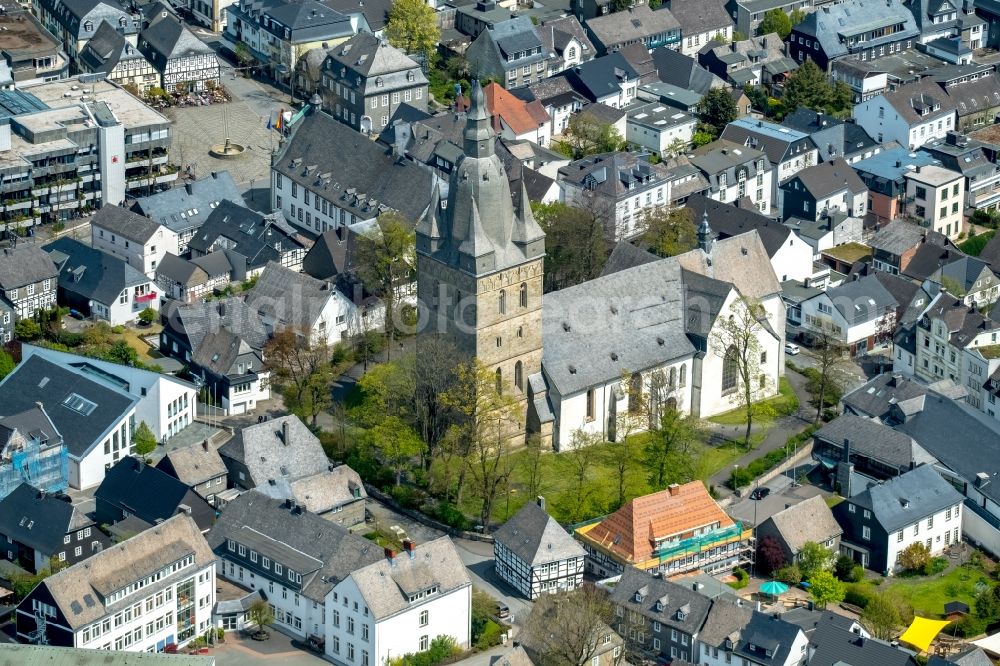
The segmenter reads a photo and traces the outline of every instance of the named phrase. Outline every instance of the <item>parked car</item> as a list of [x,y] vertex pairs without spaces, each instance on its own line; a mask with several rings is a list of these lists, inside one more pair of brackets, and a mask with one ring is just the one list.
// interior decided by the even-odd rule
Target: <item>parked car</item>
[[785,350],[786,354],[791,355],[798,355],[800,352],[800,348],[798,345],[791,343],[786,343]]
[[767,487],[758,487],[751,492],[750,497],[753,500],[762,500],[770,494],[770,489]]
[[510,613],[509,606],[502,601],[497,600],[496,604],[497,608],[497,617],[501,619],[509,618]]

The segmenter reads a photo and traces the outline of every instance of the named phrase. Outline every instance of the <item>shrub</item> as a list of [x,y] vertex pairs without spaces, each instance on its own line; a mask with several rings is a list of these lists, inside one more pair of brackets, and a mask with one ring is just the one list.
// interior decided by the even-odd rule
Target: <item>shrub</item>
[[389,491],[390,494],[402,507],[411,509],[419,507],[420,501],[419,492],[412,488],[405,486],[393,486]]
[[156,311],[149,307],[147,307],[138,314],[138,318],[140,322],[147,325],[151,324],[156,320],[158,315]]
[[737,579],[736,581],[729,582],[728,585],[734,589],[741,589],[747,586],[749,582],[749,574],[743,569],[739,567],[735,567],[732,572]]
[[954,625],[960,635],[966,638],[974,637],[984,633],[987,626],[987,621],[970,615],[963,618]]
[[850,557],[846,555],[840,555],[837,559],[834,565],[834,571],[836,576],[841,580],[848,582],[852,582],[851,577],[855,564],[854,560]]
[[844,602],[864,609],[876,594],[875,590],[870,586],[864,583],[852,583],[847,585],[844,598]]
[[797,564],[790,564],[780,568],[774,572],[774,578],[789,585],[796,585],[800,583],[802,579],[802,574]]
[[943,572],[948,566],[947,558],[942,557],[934,557],[924,564],[923,573],[928,576],[937,574]]
[[865,570],[863,566],[857,563],[853,568],[851,572],[850,581],[853,582],[861,582],[865,580]]
[[922,571],[930,560],[930,552],[926,545],[921,542],[914,542],[900,552],[898,561],[900,566],[907,571]]
[[485,625],[476,643],[476,647],[482,651],[500,644],[500,639],[503,632],[503,628],[493,620],[488,620]]
[[461,530],[466,530],[470,529],[472,525],[470,520],[453,504],[448,502],[438,502],[433,510],[432,517],[453,528]]

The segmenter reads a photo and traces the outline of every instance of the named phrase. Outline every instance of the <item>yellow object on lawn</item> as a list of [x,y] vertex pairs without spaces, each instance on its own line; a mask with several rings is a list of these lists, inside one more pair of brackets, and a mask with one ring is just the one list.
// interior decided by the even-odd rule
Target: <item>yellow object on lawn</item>
[[901,641],[918,648],[922,651],[927,652],[931,644],[936,637],[949,623],[949,621],[943,620],[934,620],[916,616],[911,624],[899,639]]

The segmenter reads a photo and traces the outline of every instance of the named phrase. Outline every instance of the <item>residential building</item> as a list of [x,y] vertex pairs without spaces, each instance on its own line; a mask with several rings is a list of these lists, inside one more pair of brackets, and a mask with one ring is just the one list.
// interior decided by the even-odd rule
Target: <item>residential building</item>
[[6,71],[0,73],[0,87],[7,89],[19,85],[28,85],[66,77],[69,69],[69,58],[63,49],[60,41],[50,32],[24,7],[9,0],[3,3],[4,13],[0,18],[0,26],[6,34],[0,52]]
[[993,151],[986,144],[955,132],[949,132],[944,140],[936,139],[923,145],[922,150],[938,160],[944,168],[961,173],[964,177],[966,198],[964,206],[967,213],[970,209],[995,210],[1000,206],[1000,167],[988,157],[987,150]]
[[903,220],[896,220],[888,224],[870,238],[868,243],[873,251],[873,266],[878,270],[897,275],[907,273],[910,263],[921,245],[930,242],[942,248],[952,244],[941,235],[931,232],[911,222]]
[[541,146],[548,145],[551,134],[551,119],[540,102],[536,100],[528,101],[522,100],[506,90],[496,82],[491,82],[483,88],[488,111],[491,115],[495,131],[500,138],[531,141]]
[[907,185],[906,174],[920,166],[938,164],[938,160],[924,151],[912,152],[903,146],[889,149],[851,164],[869,191],[867,209],[880,225],[892,222],[903,216]]
[[138,32],[141,28],[141,15],[130,12],[115,0],[89,0],[78,4],[66,5],[58,0],[32,0],[32,11],[45,28],[62,42],[63,48],[73,62],[77,59],[86,44],[96,33],[102,23],[106,22],[114,26],[134,47]]
[[735,30],[744,35],[757,35],[758,27],[767,12],[774,9],[778,9],[788,14],[796,10],[809,11],[816,3],[812,0],[729,0],[724,4],[735,24]]
[[163,651],[168,644],[182,647],[214,626],[212,620],[215,595],[215,558],[195,522],[188,515],[176,515],[123,542],[106,548],[82,562],[66,568],[43,580],[17,607],[16,627],[18,638],[26,642],[94,650]]
[[232,279],[242,280],[259,275],[269,263],[274,262],[292,270],[299,270],[306,251],[304,242],[278,211],[264,215],[228,200],[222,200],[212,211],[188,244],[193,261],[220,251],[224,253],[232,268]]
[[177,479],[212,506],[216,506],[216,495],[228,487],[227,479],[228,471],[216,447],[207,439],[202,442],[179,448],[172,449],[165,454],[156,465],[157,469]]
[[922,225],[947,237],[953,239],[964,233],[965,221],[964,213],[965,191],[965,182],[962,174],[936,165],[927,165],[906,173],[906,197],[912,204],[907,204],[906,211]]
[[81,73],[104,74],[107,80],[121,86],[134,86],[139,92],[146,93],[150,88],[160,85],[160,78],[152,64],[140,50],[120,33],[113,24],[104,21],[83,48],[74,62]]
[[20,90],[0,91],[0,117],[11,119],[0,130],[0,152],[11,174],[3,186],[5,196],[0,221],[28,227],[41,222],[66,220],[105,204],[120,204],[128,193],[149,192],[176,180],[176,170],[167,166],[170,131],[167,118],[124,90],[106,81],[71,78],[34,85]]
[[11,493],[21,484],[29,483],[42,492],[53,493],[65,490],[68,484],[68,458],[64,440],[43,407],[36,405],[22,411],[0,418],[0,499]]
[[366,512],[367,494],[360,476],[353,469],[346,465],[335,466],[330,463],[325,470],[289,481],[287,478],[269,479],[267,484],[256,486],[254,490],[274,499],[295,501],[299,506],[310,512],[353,531],[366,530]]
[[51,309],[56,303],[57,285],[59,270],[47,253],[39,247],[29,243],[23,242],[3,249],[0,264],[0,293],[10,311],[5,311],[3,324],[6,330],[13,331],[13,323],[8,320],[11,310],[16,320],[29,318],[39,311]]
[[521,595],[532,600],[545,593],[553,594],[562,591],[573,590],[583,584],[585,550],[576,540],[547,513],[544,499],[540,497],[534,502],[530,501],[494,533],[494,550],[495,570],[498,576],[509,584]]
[[192,260],[183,259],[171,253],[166,253],[156,269],[156,284],[162,291],[162,297],[178,300],[183,303],[194,303],[217,291],[221,291],[231,283],[232,268],[224,251],[218,251]]
[[327,471],[329,463],[317,438],[304,423],[294,416],[285,416],[279,418],[247,426],[238,431],[233,438],[219,448],[219,453],[229,472],[229,482],[232,487],[248,490],[269,485],[279,480],[291,481]]
[[270,399],[269,383],[270,373],[263,364],[263,348],[268,338],[259,317],[239,298],[229,298],[218,302],[186,304],[168,302],[161,311],[165,325],[160,335],[160,352],[187,365],[192,375],[198,378],[207,395],[227,413],[240,414],[256,409],[258,401]]
[[228,22],[228,15],[226,8],[237,0],[189,0],[186,7],[190,14],[192,23],[209,29],[214,33],[224,33]]
[[833,81],[845,83],[852,92],[852,104],[857,104],[883,93],[889,89],[889,73],[875,61],[861,60],[857,57],[852,56],[836,60],[830,65],[830,76]]
[[95,248],[121,258],[138,271],[151,278],[155,275],[156,267],[166,253],[178,254],[177,237],[175,233],[148,219],[119,206],[108,203],[91,220],[91,244]]
[[726,82],[699,64],[695,58],[683,55],[679,50],[663,47],[651,51],[659,79],[663,83],[675,86],[678,90],[688,91],[703,97],[711,88],[720,87],[726,87]]
[[285,327],[291,327],[312,342],[332,345],[350,338],[371,327],[382,326],[385,316],[357,308],[351,298],[346,296],[330,282],[326,282],[270,262],[260,276],[256,283],[246,296],[246,306],[257,313],[266,331],[275,331]]
[[586,62],[566,72],[565,77],[574,90],[591,102],[601,103],[613,108],[620,109],[631,103],[635,98],[640,79],[638,74],[621,53],[615,52]]
[[[722,666],[737,660],[752,666],[798,666],[807,662],[806,655],[808,639],[804,631],[797,625],[786,621],[779,615],[750,610],[724,601],[715,601],[712,606],[698,639],[700,663],[710,666]],[[719,639],[723,629],[730,629],[729,633]],[[711,640],[706,642],[706,633]]]
[[921,34],[910,8],[899,0],[886,0],[876,5],[858,0],[849,0],[843,3],[826,5],[814,12],[809,13],[803,21],[794,26],[788,39],[790,56],[800,63],[809,58],[825,71],[829,71],[831,65],[834,61],[853,56],[864,61],[877,60],[884,56],[911,50]]
[[400,50],[390,45],[381,38],[367,33],[358,33],[345,42],[329,50],[323,63],[319,94],[324,99],[323,108],[334,117],[358,131],[376,134],[384,130],[401,105],[406,104],[422,111],[427,110],[428,81],[419,64]]
[[[845,413],[824,425],[814,434],[814,450],[821,460],[837,472],[837,481],[844,496],[852,496],[864,488],[852,484],[853,477],[841,473],[846,465],[848,473],[857,470],[867,477],[866,483],[872,479],[880,481],[898,476],[925,463],[934,464],[936,460],[909,435],[896,431],[877,420],[851,413]],[[897,380],[886,374],[889,382],[896,383],[902,379]],[[837,532],[841,531],[837,523]]]
[[[217,559],[217,576],[246,589],[262,592],[273,610],[275,626],[295,637],[324,638],[329,623],[327,598],[335,586],[355,571],[383,559],[383,553],[379,548],[359,536],[304,509],[294,501],[273,499],[251,490],[230,501],[207,537]],[[371,634],[371,611],[364,615],[360,607],[356,619],[352,618],[355,640],[366,634],[363,625],[367,622],[369,641]],[[349,613],[338,606],[337,612]]]
[[159,87],[169,92],[176,92],[182,89],[192,92],[201,92],[212,88],[220,83],[220,63],[214,51],[183,24],[181,20],[163,5],[159,4],[154,16],[147,8],[147,22],[138,39],[138,48],[152,65],[158,74]]
[[614,629],[623,637],[630,652],[650,654],[660,658],[690,663],[696,658],[698,634],[708,615],[713,602],[688,586],[675,583],[660,577],[653,577],[640,568],[626,566],[610,594],[610,599],[614,607]]
[[816,221],[826,217],[840,213],[851,217],[864,218],[867,212],[868,189],[857,174],[843,158],[835,158],[806,168],[781,185],[784,196],[782,213],[785,220],[794,217]]
[[625,138],[631,143],[659,155],[671,155],[687,149],[691,142],[698,121],[694,116],[659,102],[642,103],[635,102],[626,108],[627,113]]
[[316,234],[345,225],[373,221],[386,211],[395,210],[408,220],[416,221],[425,213],[432,189],[433,174],[411,160],[397,158],[393,153],[324,113],[316,112],[300,121],[284,147],[272,160],[271,177],[271,205],[293,224]]
[[129,394],[111,382],[107,382],[99,375],[87,371],[86,363],[80,368],[53,362],[41,356],[32,355],[21,362],[0,384],[0,399],[10,413],[15,414],[29,410],[39,402],[50,406],[47,413],[57,431],[63,435],[69,459],[69,485],[79,489],[97,485],[103,477],[105,469],[129,452],[138,398]]
[[783,210],[784,189],[780,187],[799,172],[818,164],[818,148],[809,135],[780,125],[746,116],[733,121],[726,126],[719,138],[755,150],[760,150],[766,155],[772,171],[770,199],[779,211]]
[[681,25],[668,8],[664,7],[653,10],[645,3],[637,3],[632,6],[605,15],[587,19],[586,29],[599,54],[609,54],[631,44],[640,44],[648,50],[664,47],[675,49],[681,48]]
[[[64,367],[102,380],[107,386],[123,390],[139,401],[135,408],[135,426],[145,421],[158,441],[164,442],[181,431],[196,419],[197,386],[168,374],[133,367],[38,346],[23,344],[22,349],[22,359],[38,356]],[[54,416],[54,423],[64,435],[68,435],[59,419]],[[48,405],[46,398],[39,398]],[[65,426],[73,425],[70,420]]]
[[607,517],[576,528],[575,535],[587,552],[586,571],[600,578],[622,574],[623,579],[631,577],[632,567],[642,572],[648,581],[662,580],[648,577],[648,573],[659,572],[665,578],[697,570],[709,572],[728,570],[748,560],[754,547],[750,528],[731,519],[709,495],[703,484],[695,481],[681,485],[671,484],[666,490],[633,499]]
[[817,161],[823,161],[842,158],[851,164],[880,153],[882,148],[863,128],[856,124],[821,112],[800,108],[785,116],[782,121],[783,126],[808,134],[818,148]]
[[841,544],[841,552],[854,558],[867,568],[890,575],[897,570],[900,553],[913,543],[924,543],[932,556],[939,555],[947,546],[962,542],[962,497],[955,488],[938,474],[932,465],[922,465],[906,473],[869,488],[834,507],[834,514],[844,531]]
[[483,32],[502,22],[510,19],[513,15],[511,8],[493,0],[478,0],[474,3],[470,3],[455,8],[454,26],[456,30],[474,40]]
[[924,78],[934,82],[947,97],[957,113],[956,129],[966,132],[992,124],[1000,111],[1000,84],[996,80],[995,66],[991,64],[965,64],[961,65],[945,65],[921,73]]
[[904,148],[911,151],[934,139],[946,137],[947,133],[956,128],[956,106],[938,85],[926,78],[899,87],[890,92],[885,92],[854,106],[852,114],[855,121],[880,143],[896,141]]
[[0,501],[0,555],[35,575],[44,569],[75,564],[106,548],[112,542],[98,527],[94,519],[85,513],[80,505],[73,505],[28,483],[22,483]]
[[606,224],[613,227],[605,229],[605,236],[614,240],[629,239],[642,231],[642,216],[658,207],[666,205],[670,200],[668,172],[663,165],[650,163],[647,157],[639,154],[619,152],[588,157],[571,163],[559,170],[560,199],[568,204],[595,210],[607,211]]
[[985,308],[993,304],[1000,295],[1000,282],[988,263],[977,258],[968,256],[959,256],[955,260],[941,265],[928,279],[955,295],[968,308]]
[[95,492],[96,506],[96,519],[99,524],[111,525],[133,516],[151,525],[158,524],[176,514],[185,514],[191,517],[202,532],[207,532],[215,521],[216,513],[207,501],[178,479],[155,467],[147,465],[139,457],[127,456],[106,471],[105,477]]
[[915,666],[918,662],[911,652],[881,641],[871,639],[863,634],[833,622],[821,621],[810,635],[807,658],[810,666],[833,666],[838,663],[870,662],[892,666]]
[[490,25],[476,37],[465,53],[470,75],[481,80],[492,79],[499,82],[507,89],[517,88],[546,78],[557,60],[556,56],[545,47],[529,16],[523,15]]
[[672,0],[668,4],[668,8],[680,25],[682,39],[679,49],[684,56],[694,56],[711,41],[720,37],[728,43],[733,37],[733,21],[728,14],[723,3],[703,3],[696,0]]
[[461,650],[470,646],[472,581],[450,537],[444,536],[418,545],[410,540],[403,540],[405,554],[386,549],[384,556],[373,563],[359,566],[335,584],[325,597],[326,616],[325,656],[337,664],[349,664],[359,657],[360,663],[385,663],[390,656],[425,651],[436,636],[450,636]]
[[734,203],[748,196],[754,207],[765,213],[772,212],[775,172],[764,152],[747,146],[721,139],[695,149],[691,162],[698,167],[709,181],[710,185],[707,196],[723,203]]
[[872,275],[847,281],[801,303],[804,330],[813,335],[828,335],[849,349],[850,355],[861,355],[875,348],[876,344],[890,340],[897,323],[897,310],[901,305],[876,276]]
[[62,306],[71,308],[84,316],[105,321],[114,326],[136,322],[140,312],[147,308],[158,309],[157,293],[153,281],[122,259],[87,245],[70,237],[63,237],[43,247],[59,269],[58,288],[58,301]]
[[664,161],[670,173],[670,205],[679,208],[683,207],[691,198],[708,190],[709,184],[707,179],[698,168],[694,166],[686,155],[681,155],[668,159]]
[[212,171],[208,176],[195,180],[188,180],[183,187],[177,187],[152,195],[140,197],[134,200],[131,206],[132,210],[177,234],[178,255],[182,255],[188,251],[188,243],[211,213],[224,199],[238,205],[244,202],[242,196],[229,171]]
[[546,49],[556,57],[551,61],[549,72],[550,76],[579,65],[596,57],[596,49],[587,35],[585,30],[575,16],[566,16],[541,22],[536,29],[538,35]]
[[757,526],[756,533],[757,540],[772,537],[782,549],[786,563],[797,562],[805,544],[811,542],[825,547],[835,553],[839,553],[839,542],[843,531],[822,497],[814,496],[774,514]]
[[243,43],[261,67],[279,81],[289,81],[301,56],[315,48],[337,46],[365,28],[359,17],[338,11],[316,0],[240,0],[224,7],[225,16],[223,38],[235,44]]
[[[776,32],[722,44],[716,43],[702,47],[695,56],[700,64],[738,90],[742,91],[745,85],[760,86],[765,90],[772,90],[774,85],[783,83],[786,76],[798,68],[798,63],[786,55],[784,43]],[[750,115],[743,108],[738,115]]]
[[684,206],[691,211],[692,219],[696,224],[706,217],[716,240],[723,240],[753,231],[757,233],[766,252],[774,272],[780,283],[790,280],[806,281],[815,273],[812,248],[791,229],[753,210],[716,201],[700,193],[690,195]]

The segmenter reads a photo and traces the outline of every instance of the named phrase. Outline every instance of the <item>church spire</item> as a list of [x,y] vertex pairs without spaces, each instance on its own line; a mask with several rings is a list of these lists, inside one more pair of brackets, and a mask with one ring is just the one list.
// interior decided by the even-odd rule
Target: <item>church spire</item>
[[709,224],[707,210],[707,209],[703,212],[703,217],[697,231],[699,248],[706,253],[710,253],[711,249],[713,232]]
[[471,106],[467,117],[466,128],[464,134],[464,152],[466,156],[476,158],[488,158],[494,154],[494,145],[495,137],[483,90],[478,80],[474,80],[472,85],[471,98]]

